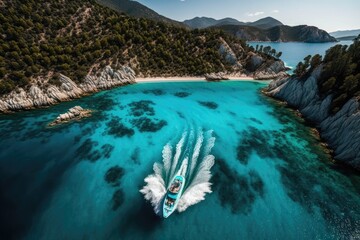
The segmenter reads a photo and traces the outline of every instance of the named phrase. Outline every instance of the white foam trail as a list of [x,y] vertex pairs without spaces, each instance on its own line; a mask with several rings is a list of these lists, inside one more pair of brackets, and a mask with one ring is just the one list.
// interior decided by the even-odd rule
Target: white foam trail
[[182,165],[179,171],[179,175],[181,175],[185,177],[186,175],[188,164],[188,158],[185,158],[182,163]]
[[162,152],[163,161],[165,174],[166,179],[170,178],[169,177],[170,172],[169,172],[171,165],[172,152],[172,148],[170,144],[169,143],[165,145]]
[[144,198],[149,201],[150,201],[152,205],[154,208],[156,214],[160,214],[161,212],[161,205],[163,198],[166,193],[166,190],[164,181],[161,175],[153,174],[145,178],[144,180],[146,184],[140,191],[140,192],[144,194]]
[[[211,176],[211,169],[216,159],[210,153],[215,143],[215,137],[212,137],[212,130],[204,134],[201,130],[197,135],[195,146],[191,147],[194,143],[194,132],[191,132],[186,145],[185,142],[187,136],[187,132],[184,132],[179,142],[177,143],[174,157],[172,159],[172,148],[170,144],[165,145],[162,152],[163,160],[163,164],[155,163],[153,167],[154,173],[145,178],[145,186],[140,190],[146,200],[150,201],[153,206],[156,213],[161,215],[162,207],[162,202],[167,190],[169,184],[176,173],[185,176],[187,182],[185,187],[184,192],[179,201],[177,208],[179,212],[185,211],[188,207],[197,203],[205,199],[205,195],[212,192],[210,180]],[[180,167],[177,167],[181,156],[183,158]],[[184,146],[187,146],[184,154],[182,154]],[[191,152],[192,156],[188,156]],[[192,161],[189,163],[189,158]],[[190,163],[190,169],[188,166]]]
[[207,145],[206,143],[204,155],[205,156],[209,155],[211,151],[214,146],[216,138],[212,136],[213,132],[213,130],[210,130],[206,132],[206,136],[208,137]]
[[199,136],[195,145],[193,155],[191,160],[190,175],[191,177],[194,171],[195,165],[196,167],[197,162],[200,152],[201,147],[204,139],[203,132],[201,132],[200,131]]
[[[172,165],[169,178],[167,179],[171,179],[174,175],[178,162],[179,159],[182,151],[182,148],[184,144],[186,136],[187,136],[187,132],[184,132],[181,139],[180,140],[176,146],[176,151],[175,155],[173,159]],[[170,184],[170,180],[169,180],[169,184]]]

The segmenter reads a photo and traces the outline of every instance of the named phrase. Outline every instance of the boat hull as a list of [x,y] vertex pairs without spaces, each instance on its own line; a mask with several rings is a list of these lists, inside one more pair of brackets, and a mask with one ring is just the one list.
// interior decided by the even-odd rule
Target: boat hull
[[170,186],[164,199],[163,208],[163,217],[166,218],[170,216],[176,209],[184,188],[185,182],[185,178],[180,175],[176,175],[172,180]]

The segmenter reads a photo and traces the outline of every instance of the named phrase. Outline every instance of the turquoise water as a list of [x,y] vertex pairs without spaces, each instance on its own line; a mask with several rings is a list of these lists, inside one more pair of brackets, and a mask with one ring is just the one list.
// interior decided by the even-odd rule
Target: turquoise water
[[[308,127],[288,109],[261,95],[259,91],[265,85],[251,82],[223,82],[217,83],[190,82],[184,83],[164,83],[138,84],[115,89],[78,100],[64,103],[45,109],[0,116],[0,239],[236,239],[321,239],[358,238],[360,234],[360,182],[358,174],[332,163]],[[215,164],[211,169],[212,193],[206,194],[205,200],[189,207],[182,213],[175,213],[165,220],[156,215],[151,205],[139,191],[144,187],[144,178],[153,173],[153,163],[162,161],[162,150],[167,143],[174,149],[185,132],[197,134],[209,132],[217,139],[210,153],[215,156]],[[56,116],[76,105],[96,110],[90,118],[52,128],[46,127]]]
[[348,45],[352,44],[352,41],[339,41],[341,42],[318,43],[313,43],[291,42],[248,42],[248,44],[254,47],[257,45],[270,46],[278,52],[282,52],[281,60],[285,61],[286,66],[293,68],[308,55],[312,55],[319,54],[323,56],[325,55],[326,50],[338,44],[344,45]]

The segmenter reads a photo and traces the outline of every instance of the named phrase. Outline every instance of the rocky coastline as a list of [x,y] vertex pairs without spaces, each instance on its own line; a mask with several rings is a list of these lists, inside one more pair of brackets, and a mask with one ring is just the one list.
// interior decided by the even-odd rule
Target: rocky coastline
[[[68,77],[64,75],[60,74],[59,79],[59,84],[56,85],[43,82],[36,81],[26,88],[18,88],[10,93],[0,97],[0,112],[7,113],[44,107],[53,105],[64,101],[68,101],[103,90],[113,88],[119,86],[136,83],[134,70],[127,66],[123,66],[119,69],[114,69],[109,66],[107,66],[94,75],[87,75],[82,83],[78,84]],[[241,64],[236,61],[232,63],[240,69],[227,73],[210,73],[203,76],[209,81],[227,80],[229,75],[241,77],[245,75],[256,80],[265,80],[278,78],[282,78],[288,76],[283,61],[268,61],[254,54],[247,59],[256,71],[248,71],[244,70]],[[224,46],[222,49],[225,56],[231,55],[231,52],[226,52],[230,49]]]
[[317,82],[320,76],[322,70],[322,66],[318,66],[307,79],[300,79],[292,77],[288,78],[282,78],[272,81],[264,92],[267,95],[286,102],[290,106],[299,110],[303,117],[315,124],[320,133],[321,138],[326,141],[327,145],[332,149],[335,160],[342,162],[359,170],[360,166],[360,98],[352,98],[335,114],[330,113],[330,106],[333,96],[329,95],[323,99],[319,94]]
[[102,90],[124,85],[135,83],[135,72],[130,67],[124,66],[117,70],[113,69],[109,66],[107,66],[95,75],[88,75],[81,84],[78,84],[66,76],[60,74],[58,85],[49,84],[45,84],[42,82],[33,82],[27,89],[19,88],[6,95],[0,96],[0,111],[5,113],[10,112],[38,108],[53,105],[60,102],[67,101],[78,98],[82,96],[97,92]]

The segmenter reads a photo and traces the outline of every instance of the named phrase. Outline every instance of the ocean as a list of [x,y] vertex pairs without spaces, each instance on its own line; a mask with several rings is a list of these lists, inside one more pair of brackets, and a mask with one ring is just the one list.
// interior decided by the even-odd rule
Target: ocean
[[[358,238],[360,233],[360,174],[333,162],[316,135],[295,112],[261,94],[261,88],[265,87],[266,83],[238,81],[212,83],[199,82],[147,83],[125,86],[47,108],[0,116],[0,235],[4,239],[321,239]],[[155,214],[157,208],[162,207],[163,188],[169,182],[170,172],[178,169],[186,158],[188,162],[188,178],[181,207],[166,220]],[[46,126],[59,114],[77,105],[94,110],[92,117],[54,127]]]
[[248,42],[249,45],[255,48],[257,44],[258,45],[269,46],[274,49],[278,52],[282,52],[282,56],[279,58],[285,62],[285,65],[291,68],[295,68],[298,63],[303,60],[306,56],[311,55],[319,54],[324,57],[327,50],[332,47],[338,44],[344,45],[348,45],[352,44],[352,41],[338,41],[340,42],[318,43],[314,43],[292,42]]

